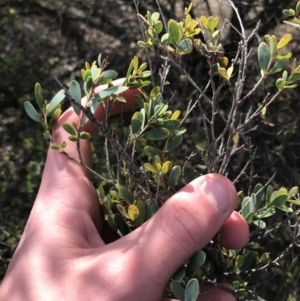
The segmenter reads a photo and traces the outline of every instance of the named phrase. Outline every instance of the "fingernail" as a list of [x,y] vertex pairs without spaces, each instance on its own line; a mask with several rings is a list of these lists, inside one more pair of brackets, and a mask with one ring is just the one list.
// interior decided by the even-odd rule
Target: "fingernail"
[[217,208],[221,213],[224,213],[227,209],[232,198],[231,191],[225,178],[219,177],[218,179],[214,179],[208,178],[203,181],[201,185],[202,190],[203,190],[210,200]]

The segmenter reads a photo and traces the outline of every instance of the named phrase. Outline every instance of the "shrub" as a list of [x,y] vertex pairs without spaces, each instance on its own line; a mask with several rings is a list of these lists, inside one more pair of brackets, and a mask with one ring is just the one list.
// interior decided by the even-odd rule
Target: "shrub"
[[[204,173],[219,173],[227,176],[239,186],[239,211],[247,221],[251,230],[249,243],[242,250],[231,250],[221,247],[219,233],[208,246],[197,253],[177,271],[170,281],[171,291],[170,296],[182,300],[195,300],[199,294],[199,283],[206,283],[228,290],[242,300],[274,299],[276,294],[282,300],[295,300],[299,290],[293,286],[299,281],[298,248],[299,231],[298,210],[300,203],[297,186],[287,187],[274,187],[272,175],[263,183],[256,183],[255,166],[260,147],[252,134],[260,125],[265,123],[271,106],[288,90],[295,89],[300,78],[300,67],[294,59],[291,63],[292,54],[285,49],[293,37],[288,33],[279,38],[274,35],[266,35],[257,48],[257,78],[252,87],[246,86],[250,57],[249,43],[259,28],[246,35],[239,13],[232,2],[228,0],[238,18],[240,28],[234,27],[228,20],[219,26],[219,18],[215,16],[193,18],[191,14],[192,5],[186,8],[181,20],[166,19],[161,13],[148,11],[146,16],[138,15],[145,39],[137,44],[146,51],[150,63],[152,54],[162,62],[158,84],[152,69],[147,71],[147,65],[134,56],[127,71],[126,79],[121,87],[114,86],[112,82],[118,72],[108,69],[108,57],[99,56],[97,62],[87,63],[81,71],[84,95],[88,98],[86,104],[81,103],[82,91],[79,83],[73,80],[67,88],[57,79],[62,89],[48,102],[44,99],[41,86],[36,83],[35,90],[37,109],[29,102],[25,102],[25,110],[31,118],[42,125],[45,137],[51,141],[51,147],[90,170],[95,177],[99,202],[105,208],[106,218],[113,229],[121,236],[128,234],[149,219],[167,198],[192,178]],[[90,134],[80,129],[88,120],[95,124],[106,140],[104,147],[107,162],[106,169],[91,170],[83,162],[72,157],[65,151],[66,143],[77,143],[80,150],[80,139],[91,139]],[[124,119],[122,126],[114,124],[114,120],[110,118],[109,106],[105,105],[107,120],[99,121],[93,116],[97,106],[105,103],[124,102],[122,93],[131,88],[139,88],[142,94],[135,96],[138,107],[127,124]],[[68,99],[81,120],[80,125],[64,123],[63,127],[69,134],[69,141],[56,146],[51,134],[52,126],[62,113],[61,101]],[[170,68],[175,68],[194,91],[188,102],[175,103],[172,98],[175,93],[169,95],[166,102],[165,90],[168,85],[167,78]],[[196,78],[186,69],[185,61],[191,55],[197,55],[206,62],[201,79]],[[223,44],[226,39],[225,28],[234,31],[240,39],[234,54],[230,59]],[[283,10],[285,15],[294,17],[292,25],[299,27],[300,1],[294,9]],[[270,86],[269,92],[257,102],[253,101],[260,89]],[[187,135],[193,122],[198,124],[197,136]],[[98,94],[94,88],[103,83],[109,86]],[[200,163],[193,165],[193,158],[200,153]],[[220,282],[225,279],[232,284],[232,288],[226,287]],[[101,160],[97,154],[95,160]]]

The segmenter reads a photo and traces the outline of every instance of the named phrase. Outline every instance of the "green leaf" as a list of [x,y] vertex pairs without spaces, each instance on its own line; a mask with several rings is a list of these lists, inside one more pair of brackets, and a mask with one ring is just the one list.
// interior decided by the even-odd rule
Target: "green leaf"
[[161,90],[159,86],[154,86],[151,91],[150,93],[150,97],[151,99],[155,99],[157,97]]
[[175,136],[171,139],[169,140],[171,141],[167,141],[167,143],[165,147],[165,151],[170,152],[168,151],[172,151],[176,148],[182,143],[183,139],[182,135],[178,135],[180,136]]
[[197,279],[196,279],[193,278],[188,281],[185,292],[185,296],[184,301],[196,301],[200,293],[199,283]]
[[77,142],[78,140],[78,139],[77,135],[70,135],[68,138],[69,140],[73,142]]
[[269,205],[268,203],[267,206],[268,208],[273,207],[277,207],[282,205],[287,201],[288,197],[288,195],[286,194],[279,194],[278,191],[274,191],[271,196],[270,201]]
[[65,97],[65,92],[63,89],[61,90],[54,96],[50,102],[48,110],[48,114],[51,115],[52,111],[60,104]]
[[277,61],[272,67],[269,71],[268,73],[271,74],[273,74],[281,71],[282,70],[288,65],[289,59],[285,58],[282,59]]
[[38,105],[41,110],[43,111],[45,102],[44,101],[42,91],[41,85],[38,83],[36,83],[35,86],[35,98]]
[[254,216],[254,212],[249,212],[245,215],[243,215],[243,216],[248,224],[252,221]]
[[145,70],[147,71],[144,71],[137,76],[136,77],[136,78],[141,79],[143,79],[151,76],[151,71],[149,70]]
[[157,12],[153,12],[155,13],[152,13],[151,18],[153,22],[157,22],[159,20],[160,16],[161,15]]
[[66,123],[62,123],[62,126],[66,132],[67,131],[70,135],[76,135],[76,133],[74,129],[70,124]]
[[89,140],[92,138],[91,134],[87,132],[84,131],[80,132],[80,136],[79,134],[80,139]]
[[139,214],[135,221],[138,226],[141,226],[145,221],[145,211],[146,207],[144,202],[140,201],[138,201],[136,207],[137,205],[138,211],[139,209]]
[[284,15],[288,17],[291,17],[295,15],[295,11],[292,9],[284,9],[283,12]]
[[35,121],[40,123],[41,121],[39,115],[33,106],[29,101],[25,101],[24,103],[24,107],[26,112],[29,117]]
[[129,234],[130,231],[126,223],[120,214],[119,215],[118,213],[113,215],[113,220],[115,227],[118,231],[118,232],[121,236],[125,236],[125,235]]
[[265,209],[256,214],[256,218],[259,219],[266,218],[271,216],[275,214],[276,212],[275,208],[271,207],[266,209]]
[[213,34],[214,30],[216,26],[215,25],[215,18],[212,16],[211,15],[208,19],[207,27],[210,33]]
[[144,121],[144,116],[143,114],[139,112],[135,112],[133,116],[132,117],[131,125],[132,129],[132,134],[134,135],[138,133],[143,127]]
[[185,301],[185,290],[183,286],[177,281],[175,280],[171,282],[170,285],[173,295],[174,293],[175,298],[181,301]]
[[84,90],[86,94],[89,94],[90,93],[93,86],[93,80],[91,76],[88,76],[86,81],[84,83]]
[[118,190],[120,195],[125,199],[130,200],[128,201],[134,202],[134,197],[133,195],[129,190],[122,186],[118,186]]
[[138,95],[135,95],[135,100],[139,107],[142,109],[144,108],[144,101],[142,97]]
[[253,192],[256,196],[257,201],[256,205],[256,209],[261,201],[262,197],[264,193],[264,189],[262,189],[263,185],[259,183],[255,185]]
[[296,10],[297,14],[300,14],[300,1],[298,1],[296,5]]
[[192,256],[187,266],[186,273],[191,276],[193,275],[195,271],[199,269],[205,262],[206,258],[206,253],[201,250],[200,250]]
[[279,89],[277,90],[281,90],[284,89],[286,82],[283,78],[278,78],[276,81],[276,87]]
[[180,135],[184,134],[186,131],[186,129],[184,128],[179,128],[179,129],[174,131],[173,134],[177,136]]
[[[70,95],[74,98],[74,100],[80,104],[81,104],[81,91],[80,86],[78,82],[74,80],[73,79],[69,87],[69,91]],[[72,104],[72,106],[76,114],[79,115],[80,113],[80,109],[76,106]]]
[[292,75],[288,78],[287,83],[290,84],[291,84],[295,82],[296,81],[300,80],[300,73],[297,73]]
[[257,209],[258,204],[256,194],[254,194],[252,193],[250,197],[245,197],[242,202],[242,213],[243,217],[246,217],[249,212],[255,212]]
[[99,95],[100,99],[104,99],[112,95],[117,95],[124,92],[129,89],[128,87],[124,86],[112,86],[100,92]]
[[137,45],[141,48],[145,49],[149,46],[143,41],[139,40],[137,43]]
[[299,84],[295,84],[291,85],[286,85],[285,84],[284,89],[294,89],[299,86],[297,85]]
[[235,264],[234,262],[236,269],[237,267],[237,270],[241,271],[242,265],[243,267],[244,260],[244,256],[242,255],[238,255],[235,260]]
[[258,59],[260,67],[264,72],[267,71],[268,66],[270,61],[270,51],[269,47],[265,42],[261,42],[258,48]]
[[293,213],[293,209],[291,207],[287,206],[284,204],[282,205],[280,205],[276,207],[278,209],[284,212]]
[[49,128],[52,129],[52,128],[57,120],[58,120],[60,116],[62,111],[61,108],[57,108],[53,113],[49,123]]
[[163,24],[160,20],[156,22],[155,21],[154,28],[156,32],[156,34],[160,34],[162,32],[163,28]]
[[145,220],[148,220],[149,219],[155,214],[154,205],[156,203],[156,199],[151,199],[147,202],[146,209],[146,216]]
[[118,73],[114,70],[106,70],[102,72],[101,77],[105,79],[115,79],[118,75]]
[[168,23],[168,30],[170,42],[172,43],[174,47],[177,47],[179,42],[180,41],[182,36],[180,28],[178,24],[175,20],[171,19],[170,19]]
[[128,213],[129,217],[132,221],[134,221],[138,218],[139,214],[139,210],[138,207],[133,204],[129,205],[128,209]]
[[269,203],[270,203],[270,199],[273,192],[273,189],[272,185],[268,185],[266,193],[266,202]]
[[266,277],[267,273],[267,270],[265,269],[263,270],[257,270],[252,273],[244,278],[243,280],[250,283],[255,282],[261,281],[262,280]]
[[59,145],[52,143],[50,144],[50,148],[54,150],[59,150],[57,151],[61,150],[61,147]]
[[146,146],[145,148],[144,146],[144,151],[147,156],[152,159],[154,159],[155,156],[160,156],[160,152],[155,148],[151,146]]
[[176,280],[180,282],[184,277],[185,275],[185,266],[180,266],[177,271],[176,271],[172,277],[172,280]]
[[288,197],[289,199],[291,198],[295,198],[299,191],[299,187],[297,186],[295,186],[291,188],[288,193]]
[[161,140],[165,139],[169,136],[170,132],[165,128],[154,128],[156,129],[152,129],[145,133],[142,137],[148,140],[153,140],[153,141],[157,140]]
[[270,48],[270,52],[271,58],[275,58],[277,53],[277,39],[275,35],[272,35],[270,38],[270,42],[269,44]]
[[168,181],[168,186],[171,187],[175,186],[177,183],[181,175],[181,167],[178,165],[174,165],[169,174]]
[[252,251],[248,252],[248,253],[244,255],[244,259],[243,263],[241,267],[241,270],[247,270],[254,261],[255,257],[255,253]]
[[169,130],[170,131],[172,131],[178,129],[180,125],[179,121],[175,120],[168,120],[163,122],[163,127]]
[[182,55],[183,54],[188,54],[192,52],[193,48],[193,43],[191,39],[189,38],[185,38],[183,39],[179,42],[178,47]]
[[265,229],[266,225],[267,224],[263,221],[261,220],[257,220],[252,223],[254,224],[261,229]]

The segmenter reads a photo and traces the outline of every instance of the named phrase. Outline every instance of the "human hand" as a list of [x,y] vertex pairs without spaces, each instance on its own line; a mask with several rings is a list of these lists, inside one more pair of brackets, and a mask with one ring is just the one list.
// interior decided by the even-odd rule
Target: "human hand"
[[[207,245],[213,236],[221,229],[221,241],[224,246],[230,248],[241,248],[248,240],[248,226],[240,215],[233,211],[236,205],[236,191],[231,182],[219,174],[210,174],[196,179],[170,198],[154,216],[139,228],[128,235],[113,242],[115,237],[101,216],[95,190],[89,179],[89,175],[87,171],[56,151],[49,149],[40,189],[20,242],[10,264],[0,288],[0,300],[28,300],[32,301],[57,300],[67,300],[146,301],[161,300],[167,283],[176,270],[194,253]],[[57,144],[67,139],[68,134],[61,127],[62,122],[78,122],[78,116],[70,108],[58,121],[54,130],[54,138]],[[220,289],[216,289],[198,298],[201,300],[217,300],[228,301],[235,300],[231,294]],[[90,165],[91,157],[90,143],[82,140],[81,145],[82,156],[85,163]],[[135,89],[124,92],[127,102],[124,109],[134,104]],[[74,156],[78,157],[75,143],[69,142],[66,151]],[[104,110],[100,107],[97,113],[99,119],[104,119]],[[85,129],[91,132],[95,130],[90,124]],[[114,106],[114,113],[118,112],[118,106]]]

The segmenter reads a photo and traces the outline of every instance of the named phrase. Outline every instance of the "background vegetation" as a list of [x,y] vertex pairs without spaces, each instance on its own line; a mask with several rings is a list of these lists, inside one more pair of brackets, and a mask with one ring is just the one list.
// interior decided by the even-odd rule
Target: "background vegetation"
[[[62,0],[51,1],[35,0],[3,0],[0,5],[0,157],[0,277],[4,276],[7,265],[21,234],[39,186],[47,145],[41,138],[41,131],[36,129],[36,124],[28,118],[23,108],[23,102],[34,99],[33,88],[37,81],[41,83],[46,99],[51,99],[58,88],[52,77],[56,76],[67,84],[74,78],[80,81],[80,70],[86,61],[94,61],[99,53],[110,54],[110,68],[118,71],[120,76],[124,75],[133,56],[138,55],[140,59],[146,61],[145,53],[136,46],[136,41],[143,39],[133,2],[128,0],[78,0],[74,1]],[[251,140],[258,147],[253,166],[254,174],[252,185],[266,182],[276,173],[271,183],[277,188],[299,185],[300,165],[299,150],[299,117],[300,111],[299,88],[285,92],[277,102],[270,107],[266,116],[259,117],[258,127],[250,133]],[[251,42],[253,49],[252,68],[247,71],[249,81],[246,86],[250,90],[257,80],[256,76],[260,73],[255,50],[265,34],[275,34],[279,37],[290,31],[293,35],[291,46],[294,57],[299,58],[299,33],[294,29],[282,24],[284,8],[295,7],[295,1],[266,0],[242,1],[235,0],[246,30],[250,32],[261,21],[259,29]],[[165,91],[165,97],[171,97],[175,108],[184,109],[189,99],[197,93],[177,71],[171,70],[167,79],[169,83]],[[199,128],[200,116],[190,115],[185,125],[188,129],[183,147],[196,153],[192,160],[193,165],[198,167],[199,175],[203,164]],[[193,13],[197,16],[204,15],[212,15],[228,18],[234,26],[239,27],[237,20],[226,1],[195,0]],[[259,289],[267,291],[266,300],[286,300],[288,291],[297,296],[297,277],[288,283],[286,292],[279,294],[277,284],[285,281],[287,275],[283,275],[264,283]],[[160,1],[165,18],[181,18],[184,9],[191,1],[171,0]],[[194,78],[205,78],[206,62],[193,53],[184,61],[185,67]],[[290,234],[288,229],[279,233],[272,233],[279,238],[269,246],[274,256],[286,248],[286,241]],[[239,38],[233,33],[228,33],[225,43],[225,51],[233,56]],[[251,99],[254,105],[262,101],[268,91],[277,89],[268,82]],[[140,14],[145,15],[147,10],[157,11],[156,0],[140,1]],[[231,177],[236,176],[244,159],[241,156],[241,163],[231,167],[230,171]],[[236,185],[247,193],[249,182],[247,178]],[[154,71],[159,72],[161,61],[153,56]],[[298,255],[299,250],[294,250],[292,256]],[[226,109],[226,95],[224,95],[224,106]]]

